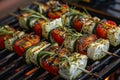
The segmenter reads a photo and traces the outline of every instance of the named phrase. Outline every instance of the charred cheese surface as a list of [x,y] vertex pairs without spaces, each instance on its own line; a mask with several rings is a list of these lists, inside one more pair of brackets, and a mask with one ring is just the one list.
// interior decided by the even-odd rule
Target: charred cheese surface
[[87,55],[90,59],[95,60],[99,60],[103,58],[105,55],[106,57],[106,53],[104,53],[105,50],[107,52],[109,49],[109,44],[110,44],[108,40],[104,39],[98,39],[98,40],[90,44],[87,50]]

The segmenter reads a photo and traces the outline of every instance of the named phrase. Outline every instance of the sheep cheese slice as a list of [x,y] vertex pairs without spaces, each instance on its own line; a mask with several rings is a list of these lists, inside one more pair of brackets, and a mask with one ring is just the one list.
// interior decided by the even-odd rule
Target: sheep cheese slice
[[65,14],[61,16],[62,22],[63,25],[66,26],[70,26],[71,22],[70,24],[72,18],[75,16],[70,16],[70,13],[68,12],[66,13]]
[[109,39],[110,43],[112,46],[116,46],[120,45],[120,27],[113,27],[115,28],[108,29],[107,35],[107,39]]
[[98,21],[100,21],[100,19],[96,17],[92,18],[94,19],[90,19],[86,20],[82,28],[82,32],[85,34],[92,34],[94,29],[95,29],[95,27]]
[[49,32],[54,29],[60,26],[62,26],[62,22],[61,18],[57,18],[59,19],[56,19],[50,22],[45,23],[42,28],[42,36],[46,39],[48,39]]
[[13,47],[14,41],[15,41],[25,35],[25,33],[21,31],[16,31],[15,33],[10,36],[6,38],[4,44],[5,42],[5,48],[11,51],[13,51]]
[[31,14],[23,14],[23,16],[19,16],[18,20],[19,22],[19,24],[21,28],[26,29],[28,30],[29,28],[27,24],[27,20],[30,15]]
[[59,67],[59,72],[60,76],[68,80],[73,80],[77,77],[82,73],[82,70],[78,68],[86,69],[85,68],[87,64],[87,59],[88,59],[86,55],[83,55],[79,53],[74,52],[76,53],[71,54],[69,57],[67,56],[60,58]]
[[28,64],[32,63],[36,65],[38,65],[37,60],[37,54],[44,49],[50,45],[51,44],[45,41],[43,42],[39,42],[41,43],[37,45],[29,48],[26,52],[25,57],[26,61]]
[[74,48],[76,40],[80,37],[78,36],[67,36],[67,39],[66,37],[63,43],[64,47],[70,50],[70,51],[74,51]]
[[107,55],[106,54],[106,53],[103,52],[106,51],[107,52],[109,48],[109,43],[110,45],[109,40],[103,39],[98,39],[98,40],[90,44],[87,50],[87,54],[88,58],[92,59],[93,60],[99,60]]

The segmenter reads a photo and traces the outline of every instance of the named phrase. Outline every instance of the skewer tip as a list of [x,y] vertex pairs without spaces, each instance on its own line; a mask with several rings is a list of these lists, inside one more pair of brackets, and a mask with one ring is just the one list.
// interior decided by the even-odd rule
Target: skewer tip
[[102,80],[102,77],[95,73],[93,73],[85,69],[79,67],[79,69],[83,71],[85,73],[89,75],[94,76]]
[[120,56],[114,53],[113,53],[106,51],[102,51],[105,53],[112,56],[120,58]]
[[20,16],[14,13],[10,13],[8,14],[15,17],[19,17]]

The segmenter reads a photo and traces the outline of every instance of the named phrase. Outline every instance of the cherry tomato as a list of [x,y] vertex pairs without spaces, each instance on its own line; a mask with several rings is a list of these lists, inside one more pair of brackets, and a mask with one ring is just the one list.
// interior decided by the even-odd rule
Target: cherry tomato
[[3,37],[0,37],[0,49],[4,49],[5,47],[4,40],[5,36],[1,36]]
[[111,20],[107,20],[103,23],[113,26],[117,26],[116,22],[115,22]]
[[68,6],[63,4],[62,5],[62,10],[61,8],[62,13],[64,13],[68,11],[67,8],[68,10]]
[[[50,58],[52,59],[48,58],[42,61],[42,67],[50,73],[56,75],[57,75],[59,70],[58,63],[58,59],[56,58]],[[56,65],[55,66],[55,64],[56,64]]]
[[68,6],[64,5],[61,5],[61,10],[54,12],[51,10],[48,11],[48,17],[52,19],[56,19],[62,17],[60,16],[69,10],[67,10]]
[[48,17],[52,19],[56,19],[60,17],[61,13],[58,14],[57,12],[57,14],[54,12],[49,11],[48,13]]
[[34,30],[35,34],[40,35],[38,36],[42,36],[42,27],[45,22],[46,21],[43,20],[39,21],[39,22],[34,24]]
[[100,37],[106,39],[107,37],[107,31],[102,25],[98,24],[96,31],[96,34]]
[[[49,49],[52,50],[53,53],[54,50],[55,54],[58,54],[58,56],[54,56],[54,57],[47,56],[47,58],[44,58],[42,61],[42,67],[46,70],[52,74],[57,75],[59,70],[59,58],[64,55],[69,55],[70,53],[70,51],[69,50],[65,48],[61,48],[60,51],[58,48],[60,47],[53,47]],[[52,49],[52,48],[53,48],[54,49]],[[55,48],[56,48],[56,49],[55,50]],[[58,52],[58,50],[59,50],[59,51]],[[59,53],[56,53],[57,52]]]
[[77,19],[74,19],[73,22],[73,26],[79,33],[81,31],[83,24],[82,22]]
[[99,23],[96,29],[96,34],[100,37],[106,39],[107,37],[107,30],[110,28],[118,26],[117,25],[114,21],[110,20],[106,20],[102,23],[103,24]]
[[16,53],[17,54],[20,56],[23,56],[24,53],[27,48],[34,45],[38,44],[40,41],[40,37],[39,36],[30,34],[30,35],[25,36],[22,38],[18,40],[14,43],[14,50]]
[[65,38],[63,35],[63,32],[60,30],[54,29],[51,34],[53,39],[54,39],[54,41],[58,43],[60,46],[62,44]]

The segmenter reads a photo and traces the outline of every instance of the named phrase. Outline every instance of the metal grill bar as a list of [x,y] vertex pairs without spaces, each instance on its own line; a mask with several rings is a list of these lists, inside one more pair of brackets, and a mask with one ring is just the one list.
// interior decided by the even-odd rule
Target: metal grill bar
[[9,68],[7,68],[1,73],[0,74],[0,78],[8,78],[6,76],[12,73],[9,73],[14,70],[20,66],[23,65],[22,58],[23,57],[21,57],[17,59],[12,63],[10,63],[12,64],[7,67]]
[[25,64],[23,68],[21,69],[23,70],[21,70],[9,78],[9,80],[17,80],[18,79],[24,74],[28,71],[33,68],[34,65],[27,65]]

